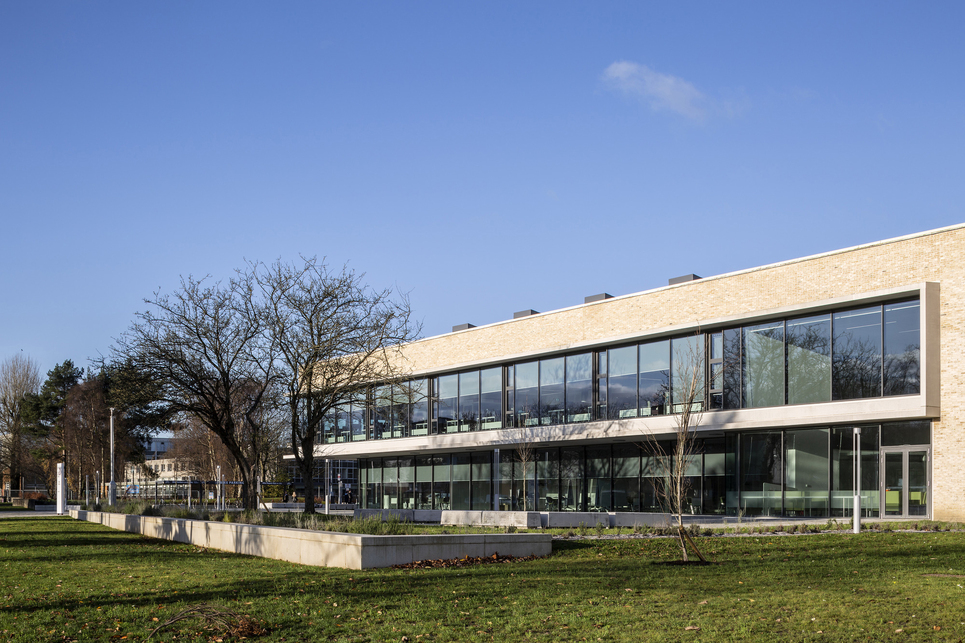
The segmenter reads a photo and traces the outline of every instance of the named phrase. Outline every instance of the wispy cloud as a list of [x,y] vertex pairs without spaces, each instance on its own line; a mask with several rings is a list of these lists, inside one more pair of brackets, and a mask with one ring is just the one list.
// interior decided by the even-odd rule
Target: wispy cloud
[[692,120],[701,121],[705,118],[707,111],[707,99],[693,84],[681,78],[658,72],[644,65],[628,61],[618,61],[611,64],[603,73],[603,79],[610,87],[625,94],[636,97],[648,103],[653,111],[671,111]]

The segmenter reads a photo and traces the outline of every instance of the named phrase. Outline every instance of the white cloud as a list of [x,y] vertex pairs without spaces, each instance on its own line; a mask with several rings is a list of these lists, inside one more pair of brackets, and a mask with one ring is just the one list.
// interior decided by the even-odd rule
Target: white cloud
[[660,73],[644,65],[627,61],[613,62],[604,72],[603,79],[611,87],[626,94],[634,96],[647,102],[654,111],[670,111],[696,121],[702,121],[706,114],[706,98],[693,84],[678,77]]

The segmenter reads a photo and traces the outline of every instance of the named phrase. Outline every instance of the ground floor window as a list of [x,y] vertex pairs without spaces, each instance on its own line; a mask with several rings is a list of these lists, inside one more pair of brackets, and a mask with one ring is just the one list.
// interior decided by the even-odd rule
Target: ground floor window
[[[737,516],[851,517],[854,505],[855,484],[859,484],[863,516],[927,516],[929,491],[930,421],[782,429],[726,433],[699,439],[685,475],[689,483],[684,505],[688,513]],[[657,489],[666,470],[661,458],[672,449],[672,443],[626,442],[580,446],[496,450],[359,460],[363,508],[490,510],[664,512]]]

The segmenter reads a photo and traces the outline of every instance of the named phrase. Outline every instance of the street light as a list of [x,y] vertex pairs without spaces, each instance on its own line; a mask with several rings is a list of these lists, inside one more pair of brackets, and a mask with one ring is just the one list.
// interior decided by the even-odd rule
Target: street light
[[110,479],[108,491],[108,504],[112,506],[116,505],[117,499],[114,466],[115,452],[114,429],[114,409],[112,406],[110,409]]
[[853,533],[859,534],[861,529],[861,460],[861,431],[860,427],[854,427],[853,433],[854,473],[854,498]]

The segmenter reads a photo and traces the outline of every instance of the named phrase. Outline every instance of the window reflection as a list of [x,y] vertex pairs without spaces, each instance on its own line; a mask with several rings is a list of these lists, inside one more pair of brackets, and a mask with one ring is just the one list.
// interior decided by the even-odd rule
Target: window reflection
[[744,328],[744,406],[748,408],[783,405],[784,401],[784,372],[785,366],[784,343],[784,322],[772,322]]
[[833,384],[832,397],[836,400],[876,397],[881,395],[881,357],[882,345],[881,306],[872,307],[833,314]]
[[884,306],[884,349],[883,382],[884,396],[897,395],[916,394],[920,392],[920,306],[917,300]]
[[787,335],[788,385],[788,404],[796,404],[829,401],[831,397],[831,315],[822,315],[788,320],[786,330]]

